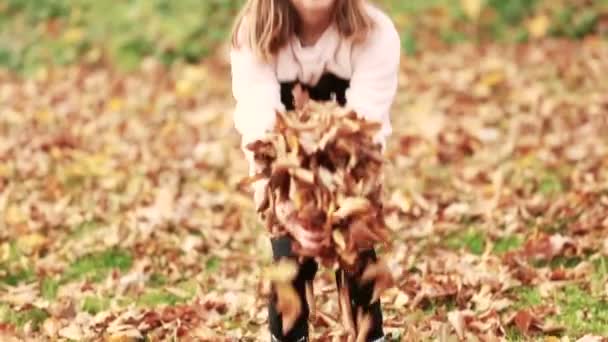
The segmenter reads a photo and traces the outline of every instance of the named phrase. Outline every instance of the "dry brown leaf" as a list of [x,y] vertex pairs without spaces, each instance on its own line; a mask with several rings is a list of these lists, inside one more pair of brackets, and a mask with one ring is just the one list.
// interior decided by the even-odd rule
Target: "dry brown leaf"
[[283,283],[276,283],[277,309],[281,314],[283,334],[287,334],[292,329],[298,318],[302,310],[301,303],[298,294],[291,284]]
[[372,298],[370,303],[374,303],[379,299],[383,292],[390,288],[394,285],[394,280],[391,273],[390,269],[384,260],[379,260],[374,263],[369,263],[363,272],[361,279],[362,284],[373,282],[374,286]]
[[528,334],[532,325],[534,321],[534,318],[530,312],[531,311],[525,310],[521,310],[516,313],[516,314],[514,318],[514,322],[517,328],[524,334]]

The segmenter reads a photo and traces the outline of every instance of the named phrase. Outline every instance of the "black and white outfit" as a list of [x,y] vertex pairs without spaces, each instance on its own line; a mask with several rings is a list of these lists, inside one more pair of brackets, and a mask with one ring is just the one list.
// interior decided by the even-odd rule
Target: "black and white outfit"
[[[325,31],[314,46],[302,46],[296,35],[278,53],[272,62],[261,62],[246,45],[231,51],[233,92],[236,102],[234,121],[236,129],[242,136],[242,146],[261,138],[265,132],[273,129],[276,118],[275,112],[293,109],[292,88],[299,83],[307,90],[312,101],[335,100],[367,119],[382,122],[382,127],[375,140],[383,145],[391,132],[390,109],[397,89],[400,54],[400,40],[391,18],[375,7],[367,5],[367,10],[375,25],[373,29],[364,42],[355,43],[341,36],[333,24]],[[271,298],[269,305],[269,324],[273,341],[308,341],[308,308],[305,295],[305,282],[313,279],[318,267],[314,259],[310,259],[300,265],[300,269],[294,283],[302,302],[303,312],[293,329],[283,336],[280,315],[275,308],[276,298]],[[382,315],[379,301],[369,304],[372,294],[373,283],[361,287],[355,277],[345,277],[347,283],[341,284],[341,269],[336,274],[337,287],[350,286],[354,318],[359,307],[373,315],[373,325],[368,337],[368,341],[383,341]],[[274,259],[293,256],[289,237],[272,240]],[[263,180],[254,184],[254,201],[259,204],[265,184]],[[363,252],[360,259],[367,262],[377,259],[374,250]],[[255,172],[252,152],[243,149],[250,164],[250,173]]]

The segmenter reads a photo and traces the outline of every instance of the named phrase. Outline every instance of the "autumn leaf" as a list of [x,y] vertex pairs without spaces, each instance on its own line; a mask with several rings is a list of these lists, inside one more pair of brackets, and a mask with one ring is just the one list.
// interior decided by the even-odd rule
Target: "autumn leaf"
[[482,0],[460,0],[461,7],[462,7],[466,15],[471,19],[475,21],[477,21],[481,13],[482,8],[483,4],[482,5]]
[[529,331],[532,326],[534,319],[530,312],[526,310],[519,310],[514,318],[514,320],[515,324],[520,331],[525,334],[528,334]]
[[529,21],[527,26],[529,32],[532,37],[536,39],[545,37],[550,27],[551,23],[549,18],[546,15],[543,14],[536,16]]
[[373,283],[373,293],[371,303],[373,303],[380,299],[383,292],[390,288],[394,285],[394,280],[391,274],[391,272],[388,266],[384,260],[380,260],[373,263],[368,264],[364,270],[361,276],[361,282],[364,284],[369,283]]
[[302,309],[300,300],[298,294],[291,284],[281,283],[276,284],[277,304],[277,309],[281,314],[283,334],[287,334],[293,327],[300,315]]

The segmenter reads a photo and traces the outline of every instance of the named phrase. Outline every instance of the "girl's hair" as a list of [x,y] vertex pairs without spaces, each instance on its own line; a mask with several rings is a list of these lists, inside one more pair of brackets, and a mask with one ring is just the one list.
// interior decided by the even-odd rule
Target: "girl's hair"
[[[270,60],[288,41],[298,30],[298,20],[296,11],[289,0],[248,0],[235,21],[232,34],[232,47],[237,47],[242,43],[248,44],[260,58],[266,61]],[[345,38],[351,38],[356,42],[362,41],[373,27],[373,21],[366,12],[364,0],[336,0],[333,16],[333,20],[336,24],[338,32]]]

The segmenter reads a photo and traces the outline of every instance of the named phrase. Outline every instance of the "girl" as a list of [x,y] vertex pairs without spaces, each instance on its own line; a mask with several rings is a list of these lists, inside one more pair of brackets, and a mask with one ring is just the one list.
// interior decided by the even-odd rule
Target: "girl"
[[[343,106],[347,106],[366,119],[382,122],[382,127],[375,140],[383,146],[391,131],[389,113],[397,88],[401,40],[390,18],[364,0],[248,0],[237,20],[233,31],[231,57],[233,94],[237,102],[234,117],[236,129],[242,136],[242,146],[250,165],[250,173],[254,175],[256,168],[252,153],[243,147],[264,136],[265,132],[273,129],[277,111],[293,110],[304,98],[320,101],[334,100]],[[281,317],[276,308],[276,295],[271,296],[269,303],[269,325],[272,341],[308,341],[308,323],[309,309],[306,299],[306,282],[312,282],[318,267],[314,259],[308,258],[300,266],[293,284],[301,300],[302,312],[292,329],[283,334]],[[372,327],[368,335],[368,341],[384,341],[380,300],[370,304],[374,284],[361,285],[358,278],[361,274],[342,274],[343,270],[336,270],[337,287],[348,286],[352,297],[351,306],[355,318],[359,307],[372,316]],[[295,258],[290,245],[295,238],[312,256],[319,248],[322,237],[290,223],[289,237],[278,238],[271,241],[275,261],[283,257]],[[363,265],[377,259],[374,250],[368,250],[359,257]],[[254,184],[254,200],[258,205],[264,188],[264,181]],[[281,209],[283,216],[288,217],[293,207],[286,203]]]

